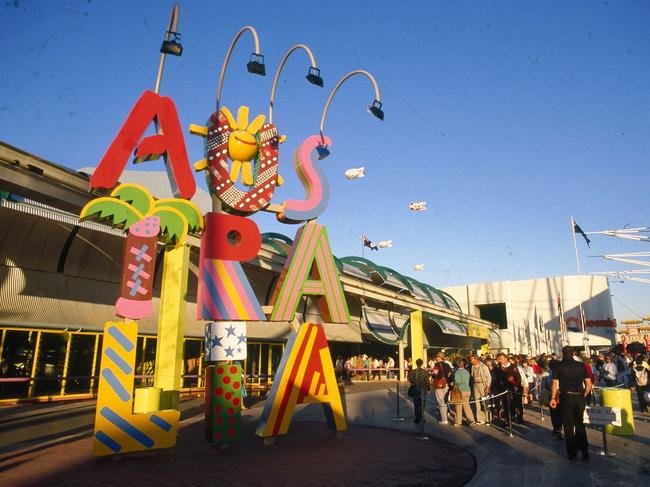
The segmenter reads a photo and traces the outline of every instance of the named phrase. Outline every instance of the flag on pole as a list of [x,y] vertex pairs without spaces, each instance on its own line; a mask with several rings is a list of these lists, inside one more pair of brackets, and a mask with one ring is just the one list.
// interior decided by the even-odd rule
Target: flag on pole
[[586,234],[577,223],[574,219],[573,222],[573,227],[574,233],[578,233],[582,235],[585,240],[587,245],[590,249],[590,240],[587,236]]
[[379,248],[376,244],[371,241],[366,235],[363,235],[363,245],[371,249],[371,251],[373,250],[377,251]]

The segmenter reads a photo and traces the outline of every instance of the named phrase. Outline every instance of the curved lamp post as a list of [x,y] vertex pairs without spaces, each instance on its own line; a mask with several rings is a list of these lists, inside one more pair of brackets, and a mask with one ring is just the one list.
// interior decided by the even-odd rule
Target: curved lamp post
[[236,34],[231,43],[223,63],[220,75],[217,93],[216,109],[217,113],[219,111],[221,94],[224,77],[231,54],[235,45],[244,32],[250,31],[253,36],[255,45],[255,51],[251,55],[249,62],[247,64],[247,68],[248,72],[264,76],[265,74],[264,56],[260,54],[259,43],[259,38],[255,29],[251,26],[245,26]]
[[318,86],[323,87],[323,80],[320,74],[320,69],[317,68],[317,64],[312,52],[309,47],[303,44],[297,44],[290,48],[284,56],[276,72],[272,87],[269,108],[269,113],[268,122],[272,124],[273,116],[273,111],[276,89],[280,74],[286,62],[292,53],[299,49],[303,49],[309,57],[311,63],[306,78],[310,83]]
[[179,17],[179,12],[180,8],[178,3],[176,3],[173,8],[170,17],[165,37],[160,49],[161,57],[156,80],[154,92],[158,95],[165,62],[166,54],[171,54],[177,56],[181,56],[183,48],[180,42],[181,34],[177,32],[177,28]]
[[384,113],[382,109],[382,105],[378,85],[374,77],[368,72],[364,70],[355,70],[345,75],[336,85],[330,94],[323,111],[320,126],[320,133],[323,144],[317,147],[317,151],[321,160],[328,156],[330,153],[324,141],[323,136],[325,121],[329,106],[335,94],[345,81],[356,75],[364,75],[370,80],[373,86],[375,94],[375,98],[370,106],[368,106],[368,111],[373,115],[380,120],[384,121]]

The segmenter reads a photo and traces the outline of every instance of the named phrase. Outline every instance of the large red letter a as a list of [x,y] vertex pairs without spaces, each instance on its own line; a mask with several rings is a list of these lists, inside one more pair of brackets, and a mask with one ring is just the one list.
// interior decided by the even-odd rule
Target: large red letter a
[[[122,127],[99,163],[90,180],[90,187],[111,188],[115,186],[131,154],[135,150],[135,162],[154,160],[164,155],[167,171],[174,196],[191,199],[197,188],[188,158],[176,107],[169,97],[162,97],[147,89],[141,96],[132,109]],[[155,119],[159,126],[158,134],[140,139],[149,125]]]

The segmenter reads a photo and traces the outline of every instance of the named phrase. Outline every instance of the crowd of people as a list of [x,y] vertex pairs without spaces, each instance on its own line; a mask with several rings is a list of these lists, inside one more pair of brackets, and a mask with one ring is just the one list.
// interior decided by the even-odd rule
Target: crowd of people
[[[369,356],[366,354],[358,354],[345,359],[341,356],[338,356],[335,362],[335,371],[337,378],[345,381],[358,380],[377,380],[398,378],[398,376],[395,359],[390,356],[384,357],[374,356]],[[409,367],[411,362],[408,362]]]
[[501,353],[482,357],[476,355],[449,357],[442,353],[430,358],[426,369],[422,360],[418,359],[415,367],[409,371],[409,396],[414,399],[415,423],[421,423],[427,396],[434,396],[441,424],[450,424],[459,427],[495,423],[504,425],[510,421],[524,423],[525,404],[534,400],[549,407],[553,427],[552,435],[559,440],[565,437],[569,459],[576,459],[577,450],[581,450],[584,458],[588,458],[587,438],[582,418],[586,404],[596,403],[592,386],[632,388],[636,390],[640,412],[646,413],[649,405],[647,398],[650,394],[650,368],[647,354],[632,355],[596,354],[590,357],[575,354],[571,347],[564,347],[562,355],[544,354],[534,357]]
[[[585,405],[597,403],[596,393],[600,387],[617,387],[635,390],[641,413],[648,412],[650,393],[650,375],[649,354],[594,354],[590,357],[575,353],[571,347],[564,347],[561,355],[543,354],[534,357],[501,353],[494,355],[448,356],[442,352],[430,357],[426,364],[419,358],[414,365],[409,358],[403,364],[410,384],[408,395],[413,398],[416,424],[423,421],[422,415],[428,397],[434,402],[440,425],[452,424],[457,427],[487,424],[505,425],[511,421],[523,424],[525,420],[525,405],[533,401],[549,407],[552,424],[552,435],[558,439],[565,438],[570,459],[576,458],[577,450],[582,450],[584,459],[588,457],[586,434],[582,420]],[[337,375],[344,380],[377,380],[397,378],[399,373],[394,360],[391,356],[383,358],[364,355],[357,355],[344,359],[338,356],[335,367]]]

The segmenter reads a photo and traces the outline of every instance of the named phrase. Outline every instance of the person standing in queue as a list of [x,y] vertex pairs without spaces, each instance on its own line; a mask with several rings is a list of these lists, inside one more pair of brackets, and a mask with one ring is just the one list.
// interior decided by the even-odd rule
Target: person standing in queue
[[[490,371],[487,365],[482,362],[477,355],[471,355],[470,359],[471,365],[471,375],[474,400],[477,401],[488,395],[492,380]],[[477,424],[487,424],[487,418],[484,405],[482,402],[475,402],[476,408],[476,416]]]
[[[524,392],[522,378],[516,365],[510,361],[504,353],[498,353],[497,358],[498,365],[495,376],[495,394],[499,394],[506,391],[510,394],[509,401],[505,395],[501,396],[501,405],[500,409],[503,416],[503,421],[507,422],[509,417],[516,416],[518,422],[523,424],[523,408],[522,399]],[[510,410],[508,410],[508,402],[510,405]]]
[[413,395],[409,394],[412,398],[414,403],[415,415],[414,423],[420,423],[422,420],[422,414],[427,394],[429,393],[430,387],[430,378],[428,373],[422,368],[423,360],[419,358],[416,361],[416,368],[411,371],[408,376],[408,380],[414,390]]
[[435,355],[435,364],[432,372],[433,386],[435,397],[440,415],[440,424],[444,425],[448,424],[448,408],[446,398],[450,383],[453,383],[453,372],[451,367],[443,360],[443,356],[440,354]]
[[575,460],[577,456],[577,450],[581,449],[583,459],[589,459],[587,435],[583,419],[586,402],[586,397],[590,394],[592,387],[591,381],[583,364],[573,359],[574,353],[570,345],[562,348],[562,361],[555,366],[552,385],[550,407],[555,408],[559,399],[562,404],[562,423],[564,431],[567,452],[570,460]]

